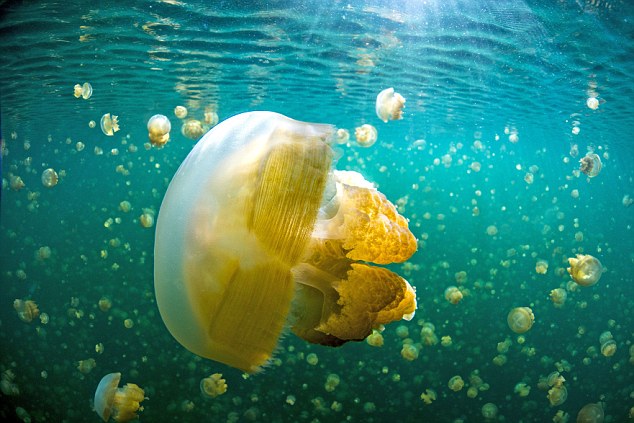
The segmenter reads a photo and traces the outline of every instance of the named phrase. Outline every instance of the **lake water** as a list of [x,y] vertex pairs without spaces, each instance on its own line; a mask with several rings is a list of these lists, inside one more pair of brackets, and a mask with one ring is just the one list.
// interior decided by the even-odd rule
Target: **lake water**
[[[0,233],[0,417],[4,421],[63,422],[100,421],[91,404],[97,384],[106,373],[122,372],[122,383],[135,383],[146,391],[140,421],[404,422],[573,422],[583,405],[600,402],[607,422],[625,422],[634,415],[634,326],[633,243],[634,5],[628,0],[488,1],[177,1],[45,1],[0,1],[0,91],[2,154]],[[418,251],[405,263],[388,266],[415,286],[418,306],[415,318],[386,325],[381,348],[354,341],[337,348],[306,343],[286,330],[271,363],[255,376],[192,354],[171,336],[159,314],[154,291],[154,227],[140,224],[145,213],[157,218],[169,182],[198,139],[185,136],[180,128],[190,119],[198,120],[206,132],[213,125],[204,121],[216,112],[221,122],[244,111],[270,110],[301,121],[327,123],[350,131],[350,141],[335,145],[336,169],[359,171],[397,206],[418,241]],[[604,268],[599,282],[589,288],[577,285],[565,269],[577,254],[596,256]],[[375,113],[376,95],[391,86],[406,99],[402,119],[383,123]],[[148,143],[147,121],[157,113],[171,120],[171,140],[161,149]],[[536,321],[522,336],[510,330],[506,316],[513,307],[530,307]],[[200,394],[200,380],[220,372],[228,385],[226,393],[212,399]],[[354,130],[365,123],[377,127],[378,141],[369,148],[355,142]],[[593,178],[580,171],[580,159],[595,153],[602,170]],[[120,130],[108,136],[99,128],[103,114],[117,116]],[[40,316],[18,315],[14,300],[36,302]],[[445,289],[455,285],[464,296],[455,306],[445,299]],[[74,85],[88,82],[93,89],[90,98],[74,97]],[[41,174],[50,167],[57,173],[57,185],[44,187]],[[411,361],[401,356],[404,344],[414,344],[419,356]],[[556,306],[549,295],[556,288],[567,294],[564,305]],[[450,390],[449,381],[456,375],[465,381],[462,390]],[[568,396],[562,404],[550,405],[563,386]],[[552,372],[559,372],[566,382],[547,383]],[[173,113],[176,105],[188,108],[184,120]],[[611,336],[617,351],[602,349]]]

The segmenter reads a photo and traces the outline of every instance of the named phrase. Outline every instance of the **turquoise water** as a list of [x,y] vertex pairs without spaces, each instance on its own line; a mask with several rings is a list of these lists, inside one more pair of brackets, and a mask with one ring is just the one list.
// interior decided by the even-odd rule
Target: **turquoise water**
[[[0,256],[0,370],[3,374],[0,414],[3,420],[58,421],[100,421],[91,404],[97,383],[106,373],[122,372],[122,383],[136,383],[145,390],[141,421],[381,421],[482,422],[484,404],[495,403],[498,416],[487,421],[550,422],[560,409],[572,422],[584,404],[601,402],[608,422],[626,422],[633,406],[634,368],[630,352],[634,335],[632,211],[633,186],[634,8],[628,1],[408,1],[398,2],[360,1],[183,2],[4,2],[0,4],[2,170]],[[356,170],[375,183],[409,220],[420,247],[406,264],[389,266],[416,287],[418,308],[414,320],[387,325],[382,348],[355,341],[336,349],[309,344],[288,333],[280,340],[275,363],[253,376],[192,354],[173,339],[162,322],[154,297],[153,276],[154,229],[139,225],[146,208],[156,215],[170,180],[196,142],[180,134],[182,121],[173,114],[177,105],[188,107],[188,118],[201,119],[209,106],[224,120],[244,111],[271,110],[302,121],[329,123],[350,131],[366,122],[378,128],[378,143],[365,149],[353,141],[336,147],[339,169]],[[597,285],[578,288],[564,269],[576,253],[598,257],[605,269]],[[407,99],[402,120],[381,123],[374,110],[377,93],[391,86]],[[163,148],[147,147],[147,119],[158,113],[168,116],[172,123],[171,141]],[[560,370],[568,396],[564,403],[552,407],[539,379]],[[505,322],[510,309],[530,306],[536,322],[521,338]],[[202,378],[222,372],[229,390],[215,399],[203,398],[198,387]],[[47,320],[20,321],[13,305],[15,299],[34,300]],[[591,150],[602,159],[602,171],[592,179],[579,172],[579,159]],[[411,362],[401,356],[400,325],[406,328],[420,355]],[[107,137],[98,125],[105,112],[118,116],[121,130]],[[602,356],[599,337],[610,330],[617,347],[613,357]],[[438,343],[424,346],[419,332],[425,323],[433,323]],[[60,175],[58,185],[44,188],[40,174],[50,166]],[[73,97],[74,84],[91,83],[94,92],[88,100]],[[465,296],[456,306],[445,300],[444,290],[454,284]],[[555,307],[548,294],[558,287],[568,292],[564,307]],[[84,374],[77,369],[78,360],[94,359],[97,367]],[[452,376],[461,376],[466,386],[456,393],[447,386]],[[331,392],[324,387],[329,374],[338,374],[341,383]],[[419,397],[430,388],[438,397],[429,405]],[[514,392],[518,382],[531,387],[527,397]],[[539,260],[549,263],[545,275],[535,271]],[[98,305],[104,297],[113,304],[105,313]],[[497,345],[509,339],[508,352],[500,353]],[[587,107],[589,97],[598,98],[598,109]],[[130,213],[119,210],[122,200],[131,203]],[[307,355],[316,353],[318,364],[308,364]],[[443,336],[451,336],[451,345],[441,345]]]

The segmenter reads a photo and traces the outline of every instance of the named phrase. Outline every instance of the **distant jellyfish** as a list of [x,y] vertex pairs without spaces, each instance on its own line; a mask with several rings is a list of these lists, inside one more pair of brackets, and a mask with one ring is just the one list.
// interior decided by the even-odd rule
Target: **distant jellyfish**
[[589,97],[586,101],[586,103],[587,107],[593,110],[596,110],[599,106],[599,102],[597,98],[595,97]]
[[181,344],[194,353],[248,372],[256,372],[269,362],[287,323],[295,334],[309,342],[337,347],[349,341],[362,341],[383,325],[403,318],[411,320],[416,309],[415,291],[406,280],[386,268],[370,265],[404,262],[416,251],[417,241],[392,203],[359,173],[332,170],[333,152],[328,143],[335,129],[328,125],[303,123],[272,112],[250,112],[235,116],[218,124],[199,141],[181,165],[169,186],[158,214],[154,256],[155,294],[161,316],[169,331]]
[[448,386],[452,391],[456,392],[460,391],[464,387],[465,383],[461,376],[456,375],[458,376],[454,376],[448,381]]
[[572,278],[578,285],[585,286],[592,286],[598,282],[603,272],[603,267],[598,259],[590,255],[577,254],[576,258],[570,258],[568,259],[570,266],[566,269]]
[[156,114],[150,118],[147,124],[148,134],[150,141],[154,146],[161,147],[165,145],[169,140],[170,136],[171,124],[169,120],[166,116],[160,114]]
[[204,123],[207,125],[211,126],[215,126],[219,121],[219,117],[217,113],[214,109],[213,106],[206,108],[204,114]]
[[145,228],[150,228],[154,226],[155,219],[154,218],[154,211],[150,209],[143,209],[143,213],[139,218],[140,225]]
[[375,110],[378,117],[384,122],[388,122],[388,120],[398,120],[402,119],[403,109],[406,101],[404,97],[394,91],[394,88],[389,88],[380,92],[377,97]]
[[129,383],[121,388],[118,388],[121,377],[121,373],[111,373],[104,376],[99,383],[94,396],[94,409],[105,423],[111,418],[117,422],[127,422],[132,420],[138,418],[137,411],[144,409],[139,405],[144,399],[144,390],[139,387],[135,384]]
[[452,304],[457,304],[463,299],[463,295],[461,291],[456,287],[455,286],[451,286],[447,288],[446,289],[444,293],[445,299],[451,303]]
[[92,95],[93,90],[91,84],[87,82],[86,82],[82,85],[81,90],[81,97],[84,99],[89,99]]
[[600,172],[602,168],[602,163],[599,156],[594,153],[588,153],[579,161],[580,165],[580,169],[579,170],[591,178],[597,176]]
[[197,140],[203,135],[204,131],[202,124],[200,121],[194,119],[190,119],[183,123],[181,130],[181,133],[186,137],[195,140]]
[[214,398],[225,393],[227,391],[227,387],[226,380],[222,378],[222,374],[216,373],[208,377],[201,380],[200,385],[200,389],[202,394],[206,397],[210,398]]
[[40,311],[36,303],[31,300],[27,300],[15,299],[13,305],[16,311],[19,318],[25,323],[29,323],[38,317],[40,313]]
[[508,315],[507,321],[510,328],[513,332],[521,334],[526,332],[531,329],[534,322],[534,315],[532,311],[529,307],[518,307],[511,310]]
[[567,298],[567,293],[565,289],[561,288],[558,288],[551,290],[550,295],[551,300],[554,304],[557,307],[561,307],[564,305]]
[[118,116],[112,115],[109,113],[107,113],[102,116],[100,123],[101,128],[103,133],[108,136],[113,136],[115,132],[119,131]]
[[576,423],[604,423],[604,413],[602,405],[599,403],[590,403],[582,407],[577,416]]
[[73,94],[76,98],[80,98],[82,95],[82,86],[79,84],[75,84],[73,88]]
[[491,403],[487,403],[482,406],[481,412],[483,417],[487,420],[492,420],[497,418],[498,411],[498,407],[495,404]]
[[355,129],[355,137],[359,145],[363,147],[370,147],[377,141],[378,133],[375,127],[369,124],[365,124]]
[[174,110],[174,113],[176,117],[180,119],[184,119],[187,115],[188,114],[188,110],[183,106],[176,106]]
[[41,179],[42,183],[45,187],[50,188],[54,187],[58,182],[58,175],[56,171],[55,170],[51,168],[47,168],[42,172]]
[[337,144],[344,144],[348,142],[350,137],[350,133],[347,129],[339,128],[336,132],[336,140]]

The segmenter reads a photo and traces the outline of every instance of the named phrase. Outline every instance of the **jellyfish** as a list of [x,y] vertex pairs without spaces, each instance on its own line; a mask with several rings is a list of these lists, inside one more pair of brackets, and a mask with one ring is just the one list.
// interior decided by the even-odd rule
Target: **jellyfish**
[[579,170],[591,178],[597,176],[600,172],[602,168],[602,163],[599,156],[596,154],[590,152],[579,161],[580,165]]
[[590,255],[577,254],[575,258],[570,258],[568,259],[570,266],[566,269],[572,278],[578,285],[585,286],[591,286],[596,284],[599,280],[603,271],[603,267],[598,259]]
[[107,113],[102,116],[100,123],[101,128],[103,133],[108,136],[113,136],[115,132],[119,131],[118,116],[112,115],[109,113]]
[[169,140],[170,136],[171,124],[169,120],[165,115],[158,114],[151,117],[147,123],[148,133],[149,138],[151,143],[155,146],[160,147],[164,146]]
[[392,203],[359,173],[331,170],[333,151],[328,143],[334,131],[330,125],[304,123],[270,112],[251,112],[235,116],[217,125],[200,140],[182,164],[168,187],[158,216],[155,246],[155,291],[160,314],[169,331],[181,344],[194,353],[248,372],[256,372],[269,362],[287,322],[294,334],[307,341],[335,347],[350,341],[362,341],[376,329],[392,321],[412,318],[416,308],[415,292],[406,280],[386,268],[373,266],[406,261],[417,249],[416,239],[409,230],[407,220],[399,214]]
[[176,117],[180,119],[183,119],[187,116],[188,112],[187,108],[186,108],[183,106],[176,106],[174,110],[174,113]]
[[139,403],[144,400],[144,391],[135,384],[129,383],[121,388],[118,388],[121,377],[121,373],[111,373],[104,376],[99,383],[94,396],[94,408],[98,415],[106,422],[111,418],[117,422],[126,422],[138,418],[137,411],[144,409]]
[[456,392],[460,391],[464,386],[465,385],[464,381],[461,377],[461,376],[456,375],[458,376],[454,376],[449,380],[448,385],[448,387],[452,390]]
[[403,109],[406,101],[404,97],[394,91],[394,88],[389,88],[380,92],[377,97],[375,110],[377,115],[382,121],[387,123],[390,120],[398,120],[402,119]]
[[482,406],[481,412],[483,417],[487,420],[492,420],[497,418],[498,411],[498,407],[495,404],[491,403],[487,403]]
[[80,94],[83,99],[88,99],[92,96],[92,92],[93,92],[91,84],[87,82],[85,82],[81,87]]
[[57,185],[59,179],[58,176],[57,172],[55,172],[55,170],[51,168],[47,168],[42,172],[41,179],[43,185],[48,188],[51,188]]
[[348,142],[350,137],[350,132],[346,129],[340,128],[336,130],[336,140],[337,144],[344,144]]
[[602,407],[600,403],[590,403],[582,407],[577,416],[576,423],[604,423],[604,412]]
[[355,137],[359,145],[363,147],[370,147],[377,141],[378,133],[375,127],[369,124],[365,124],[361,126],[356,128],[355,129]]
[[222,374],[216,373],[208,377],[201,380],[200,385],[200,389],[202,394],[206,397],[210,398],[214,398],[227,392],[227,387],[226,380],[222,378]]
[[200,121],[193,119],[189,119],[182,125],[181,129],[181,133],[186,137],[194,140],[198,140],[203,134],[204,130]]
[[31,300],[27,300],[15,299],[13,305],[20,319],[21,320],[26,323],[29,323],[38,317],[40,313],[40,311],[36,303]]
[[447,301],[448,301],[452,304],[457,304],[462,300],[463,296],[462,292],[456,287],[454,286],[450,286],[445,290],[444,295]]
[[532,311],[529,307],[518,307],[511,310],[508,315],[507,321],[509,326],[513,332],[518,333],[524,333],[528,331],[532,326],[534,322],[534,315]]

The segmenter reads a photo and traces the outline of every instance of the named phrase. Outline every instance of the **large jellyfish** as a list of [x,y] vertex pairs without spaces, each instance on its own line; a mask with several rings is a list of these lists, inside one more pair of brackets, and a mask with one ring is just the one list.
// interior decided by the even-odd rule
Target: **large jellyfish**
[[296,335],[310,342],[333,346],[364,339],[381,325],[403,318],[410,319],[416,310],[415,292],[406,280],[384,268],[371,265],[406,261],[418,247],[405,219],[386,198],[358,173],[331,170],[333,154],[328,142],[334,131],[330,125],[304,123],[270,112],[251,112],[235,116],[217,125],[201,139],[180,167],[170,184],[162,204],[157,223],[155,249],[155,290],[160,313],[171,334],[190,351],[248,372],[256,372],[269,361],[284,327],[288,324]]

